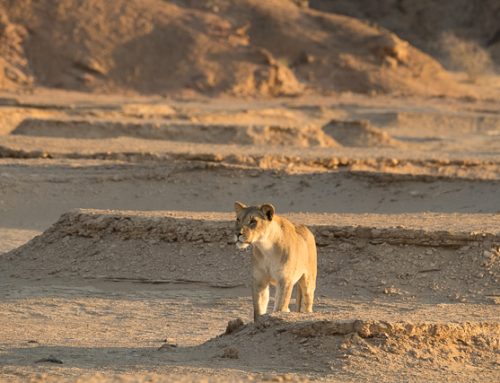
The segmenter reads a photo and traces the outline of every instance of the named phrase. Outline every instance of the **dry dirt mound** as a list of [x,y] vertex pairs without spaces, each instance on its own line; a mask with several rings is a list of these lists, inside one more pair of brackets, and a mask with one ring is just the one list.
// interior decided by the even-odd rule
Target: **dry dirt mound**
[[437,62],[389,32],[352,18],[298,7],[290,0],[259,1],[255,0],[206,2],[142,0],[122,0],[111,2],[100,0],[81,2],[74,0],[32,2],[23,0],[1,4],[0,10],[7,25],[15,25],[16,36],[13,40],[4,27],[3,40],[17,44],[15,49],[0,49],[1,59],[21,68],[17,79],[8,80],[20,85],[29,82],[27,73],[33,73],[35,85],[70,89],[107,92],[132,91],[148,94],[157,93],[201,92],[207,94],[227,93],[241,95],[293,96],[302,93],[305,88],[324,90],[366,92],[389,92],[427,94],[454,94],[456,88]]
[[[327,372],[340,371],[348,365],[353,369],[353,364],[361,363],[366,369],[381,363],[390,369],[398,366],[415,364],[431,368],[439,367],[452,370],[460,370],[465,368],[494,369],[500,347],[500,323],[474,322],[451,323],[435,322],[416,322],[369,320],[337,319],[332,318],[326,313],[305,316],[291,313],[264,317],[259,323],[235,326],[238,321],[232,321],[225,334],[195,348],[195,352],[205,353],[225,358],[239,359],[235,364],[253,363],[260,359],[260,363],[267,363],[280,366],[285,371],[306,371]],[[263,351],[267,356],[267,361],[262,360]],[[384,371],[390,376],[393,371]]]
[[288,146],[307,147],[311,146],[328,147],[334,147],[338,146],[334,139],[325,134],[319,127],[311,126],[300,127],[222,124],[181,122],[156,123],[152,122],[131,122],[88,120],[70,120],[32,119],[28,118],[21,122],[17,128],[13,130],[10,134],[31,136],[93,139],[124,137],[134,137],[148,139],[208,143],[251,145]]
[[[318,288],[325,293],[347,297],[361,293],[374,297],[393,297],[444,302],[468,301],[495,302],[500,271],[498,216],[492,215],[425,214],[401,215],[354,215],[344,214],[302,215],[291,215],[293,221],[307,224],[314,231],[319,249],[319,272]],[[61,277],[77,276],[115,280],[127,279],[152,283],[165,283],[187,280],[218,286],[230,286],[248,284],[249,256],[237,251],[232,240],[233,215],[217,213],[133,212],[87,210],[76,210],[62,216],[60,220],[42,235],[2,257],[2,268],[12,276],[23,278],[30,277],[34,269],[38,277],[57,275]]]
[[401,147],[402,144],[390,137],[388,133],[380,129],[373,126],[366,120],[356,121],[350,121],[332,120],[323,127],[323,131],[342,145],[350,147]]

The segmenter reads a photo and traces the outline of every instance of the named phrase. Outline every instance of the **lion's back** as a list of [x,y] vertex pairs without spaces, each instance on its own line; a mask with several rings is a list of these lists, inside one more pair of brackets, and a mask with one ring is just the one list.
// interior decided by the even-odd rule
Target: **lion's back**
[[304,239],[308,245],[313,244],[315,245],[315,239],[313,234],[310,230],[310,229],[303,225],[295,225],[295,229],[298,235]]

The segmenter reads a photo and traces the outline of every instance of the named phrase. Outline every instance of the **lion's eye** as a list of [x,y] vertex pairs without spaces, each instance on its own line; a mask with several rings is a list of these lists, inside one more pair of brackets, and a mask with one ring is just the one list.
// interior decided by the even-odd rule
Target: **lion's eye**
[[257,224],[257,221],[254,219],[253,218],[250,222],[250,226],[253,227]]

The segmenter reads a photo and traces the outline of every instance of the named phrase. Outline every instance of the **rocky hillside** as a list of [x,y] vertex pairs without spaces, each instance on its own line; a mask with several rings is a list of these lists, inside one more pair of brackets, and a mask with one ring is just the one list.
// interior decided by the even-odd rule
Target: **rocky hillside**
[[97,92],[130,92],[144,94],[191,94],[251,96],[291,96],[309,92],[349,91],[361,93],[387,93],[432,95],[453,95],[457,88],[437,61],[387,30],[353,17],[308,8],[289,0],[242,0],[237,2],[226,0],[211,1],[119,0],[111,2],[103,0],[18,1],[0,0],[0,88],[39,86]]
[[407,1],[403,0],[384,0],[375,2],[368,0],[310,0],[308,5],[315,9],[349,16],[375,23],[392,31],[412,44],[448,65],[453,64],[449,44],[455,45],[455,52],[460,50],[460,45],[466,45],[470,51],[462,59],[472,59],[477,50],[484,51],[496,66],[500,68],[500,2],[496,0],[484,0],[476,2],[467,0],[442,1],[436,0]]

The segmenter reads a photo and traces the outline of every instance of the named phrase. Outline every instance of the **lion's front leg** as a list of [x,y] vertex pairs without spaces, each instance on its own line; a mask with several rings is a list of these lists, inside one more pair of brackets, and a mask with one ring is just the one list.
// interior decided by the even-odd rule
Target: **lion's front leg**
[[261,281],[253,280],[252,287],[253,302],[254,314],[254,321],[257,321],[258,317],[266,313],[269,300],[269,284]]

